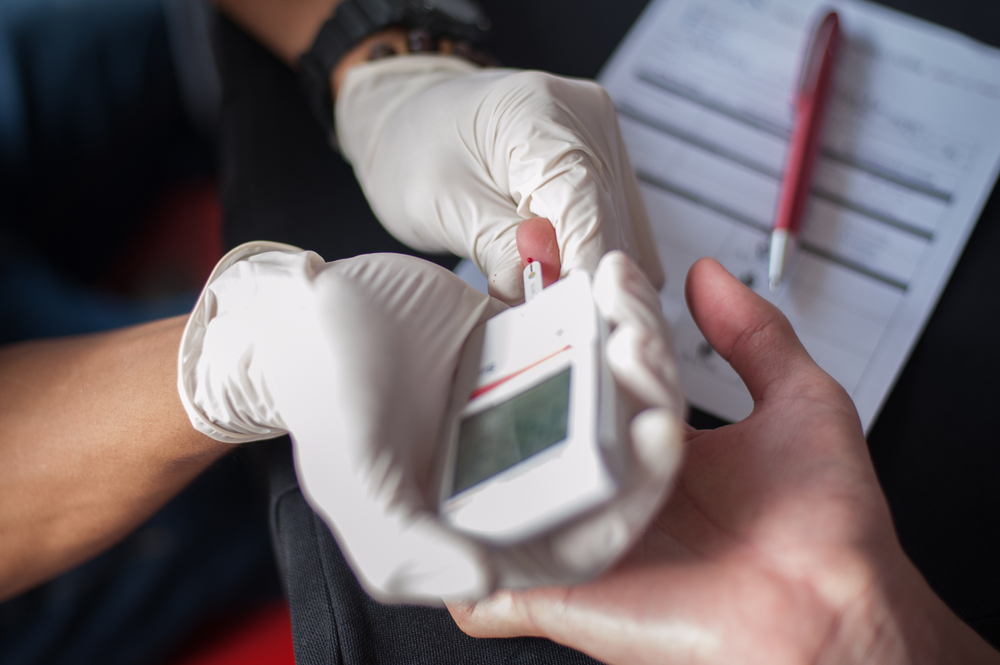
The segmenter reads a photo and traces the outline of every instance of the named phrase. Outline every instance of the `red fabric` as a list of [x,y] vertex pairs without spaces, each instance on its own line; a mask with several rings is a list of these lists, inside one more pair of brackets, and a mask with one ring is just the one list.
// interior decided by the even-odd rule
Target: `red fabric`
[[174,665],[295,665],[290,616],[288,604],[280,603],[257,612],[241,623],[223,632],[175,662]]
[[162,192],[141,225],[141,229],[130,241],[123,255],[101,282],[104,287],[120,293],[141,296],[200,289],[223,254],[222,225],[222,210],[218,200],[217,185],[213,178],[202,181],[172,185]]

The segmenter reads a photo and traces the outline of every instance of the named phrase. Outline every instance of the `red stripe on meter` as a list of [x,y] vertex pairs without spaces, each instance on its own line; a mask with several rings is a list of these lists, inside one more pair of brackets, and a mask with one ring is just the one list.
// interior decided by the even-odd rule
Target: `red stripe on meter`
[[480,387],[473,391],[469,397],[470,401],[486,393],[534,367],[570,349],[572,345],[567,345],[561,349],[515,372],[488,384]]

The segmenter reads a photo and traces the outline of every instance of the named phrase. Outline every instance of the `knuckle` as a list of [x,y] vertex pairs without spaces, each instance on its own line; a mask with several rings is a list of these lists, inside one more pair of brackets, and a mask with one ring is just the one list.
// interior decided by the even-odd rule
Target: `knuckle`
[[560,78],[552,74],[545,72],[533,70],[526,70],[513,74],[505,80],[510,84],[526,91],[550,93],[556,87]]
[[742,330],[732,343],[728,354],[730,358],[738,357],[757,358],[764,354],[770,355],[775,347],[789,334],[794,335],[790,325],[784,317],[777,316],[773,313]]
[[541,100],[572,100],[611,109],[613,103],[609,94],[601,85],[593,81],[563,77],[540,71],[524,70],[510,75],[498,81],[497,85],[519,92],[526,97]]

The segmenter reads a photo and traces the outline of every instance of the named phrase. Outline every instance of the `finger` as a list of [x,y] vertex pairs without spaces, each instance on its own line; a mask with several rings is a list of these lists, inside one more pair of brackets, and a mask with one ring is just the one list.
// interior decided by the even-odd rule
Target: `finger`
[[663,317],[659,297],[645,276],[627,255],[619,251],[611,251],[602,258],[595,273],[593,290],[595,303],[602,316],[613,326],[630,323],[653,334],[660,334],[669,341],[669,330]]
[[681,394],[677,367],[665,337],[651,334],[647,331],[630,324],[622,324],[609,337],[606,349],[606,356],[609,367],[617,383],[638,401],[643,408],[653,406],[667,409],[679,416],[683,413],[683,399]]
[[670,481],[675,477],[683,456],[685,437],[684,421],[671,409],[651,408],[640,413],[633,419],[630,428],[633,450],[640,466],[652,475]]
[[523,282],[523,267],[518,248],[517,236],[521,221],[504,219],[484,226],[489,231],[476,237],[474,247],[470,257],[475,262],[482,273],[487,276],[488,294],[510,306],[518,305],[524,301]]
[[316,431],[294,435],[296,469],[304,496],[330,529],[365,589],[381,601],[438,603],[442,598],[475,599],[490,593],[494,584],[491,564],[482,548],[441,525],[428,513],[415,512],[407,507],[416,504],[416,497],[400,488],[399,473],[376,462],[366,478],[350,470],[350,465],[329,441],[329,431]]
[[481,268],[488,277],[488,290],[490,295],[510,305],[520,304],[524,300],[523,285],[523,269],[529,259],[542,263],[543,285],[547,286],[560,277],[560,254],[555,232],[550,222],[544,218],[531,218],[523,221],[488,225],[487,228],[504,229],[498,233],[476,241],[484,247],[484,252],[474,252],[484,256],[484,264]]
[[516,237],[517,247],[522,263],[522,269],[529,263],[536,262],[541,265],[543,286],[548,286],[559,278],[561,267],[559,248],[554,228],[548,219],[539,217],[524,220],[518,227]]
[[684,443],[682,420],[669,409],[646,409],[634,418],[629,429],[632,448],[636,458],[638,480],[609,505],[596,514],[553,535],[551,548],[555,561],[565,570],[574,574],[577,582],[595,577],[617,562],[643,534],[653,516],[657,514],[673,486],[683,457]]
[[[619,129],[615,109],[607,92],[596,83],[562,78],[537,72],[523,72],[503,79],[495,92],[503,101],[499,102],[505,111],[498,135],[512,138],[496,153],[510,162],[502,166],[508,170],[510,195],[518,204],[518,213],[547,217],[555,227],[561,253],[563,275],[574,269],[594,270],[601,257],[609,250],[620,249],[637,259],[655,284],[662,285],[663,273],[653,245],[649,221]],[[525,126],[532,129],[529,141],[523,138]]]
[[672,343],[669,328],[662,314],[659,298],[642,273],[626,255],[616,251],[608,254],[602,259],[594,278],[594,298],[599,311],[610,324],[617,326],[609,338],[607,346],[608,361],[617,381],[644,406],[657,406],[671,409],[678,415],[683,414],[683,400],[680,392],[677,367],[672,355]]
[[[526,596],[533,596],[539,593],[534,590],[517,592],[501,589],[484,599],[474,602],[447,602],[446,606],[457,626],[469,636],[481,638],[498,638],[528,636],[543,636],[533,624],[527,604],[523,602]],[[551,587],[551,591],[557,591],[558,587]]]
[[688,274],[686,285],[686,297],[692,317],[711,346],[730,364],[743,380],[755,401],[763,399],[774,391],[784,390],[808,377],[826,376],[808,355],[788,321],[778,309],[757,295],[730,274],[716,260],[704,258],[694,264]]
[[[389,530],[381,530],[369,523],[370,532],[360,537],[342,541],[342,547],[353,563],[369,593],[383,602],[420,601],[437,604],[442,599],[464,600],[481,598],[492,591],[494,583],[487,558],[480,548],[441,525],[429,515],[422,519],[402,525],[393,525]],[[379,538],[387,534],[390,538]]]

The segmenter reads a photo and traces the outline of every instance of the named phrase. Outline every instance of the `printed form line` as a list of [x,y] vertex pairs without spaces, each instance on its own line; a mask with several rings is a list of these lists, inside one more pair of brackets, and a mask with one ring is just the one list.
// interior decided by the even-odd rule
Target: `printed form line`
[[[636,77],[640,80],[691,102],[749,126],[787,141],[791,132],[788,128],[770,119],[759,116],[712,98],[663,76],[643,69],[636,72]],[[948,203],[952,202],[952,193],[940,189],[928,183],[922,182],[895,172],[882,166],[825,148],[820,149],[823,156],[887,181]]]
[[[627,104],[623,104],[616,108],[618,113],[648,127],[717,156],[735,163],[780,182],[783,177],[781,172],[753,159],[731,150],[720,144],[708,140],[703,137],[681,129],[663,120],[644,113]],[[830,192],[820,187],[812,187],[812,195],[876,221],[914,235],[929,241],[933,240],[934,234],[927,230],[890,216]]]
[[[697,205],[701,206],[737,222],[765,233],[772,231],[770,225],[702,195],[638,169],[636,174],[639,180]],[[898,289],[905,292],[908,287],[907,283],[840,256],[807,242],[800,240],[799,247],[805,251]]]

